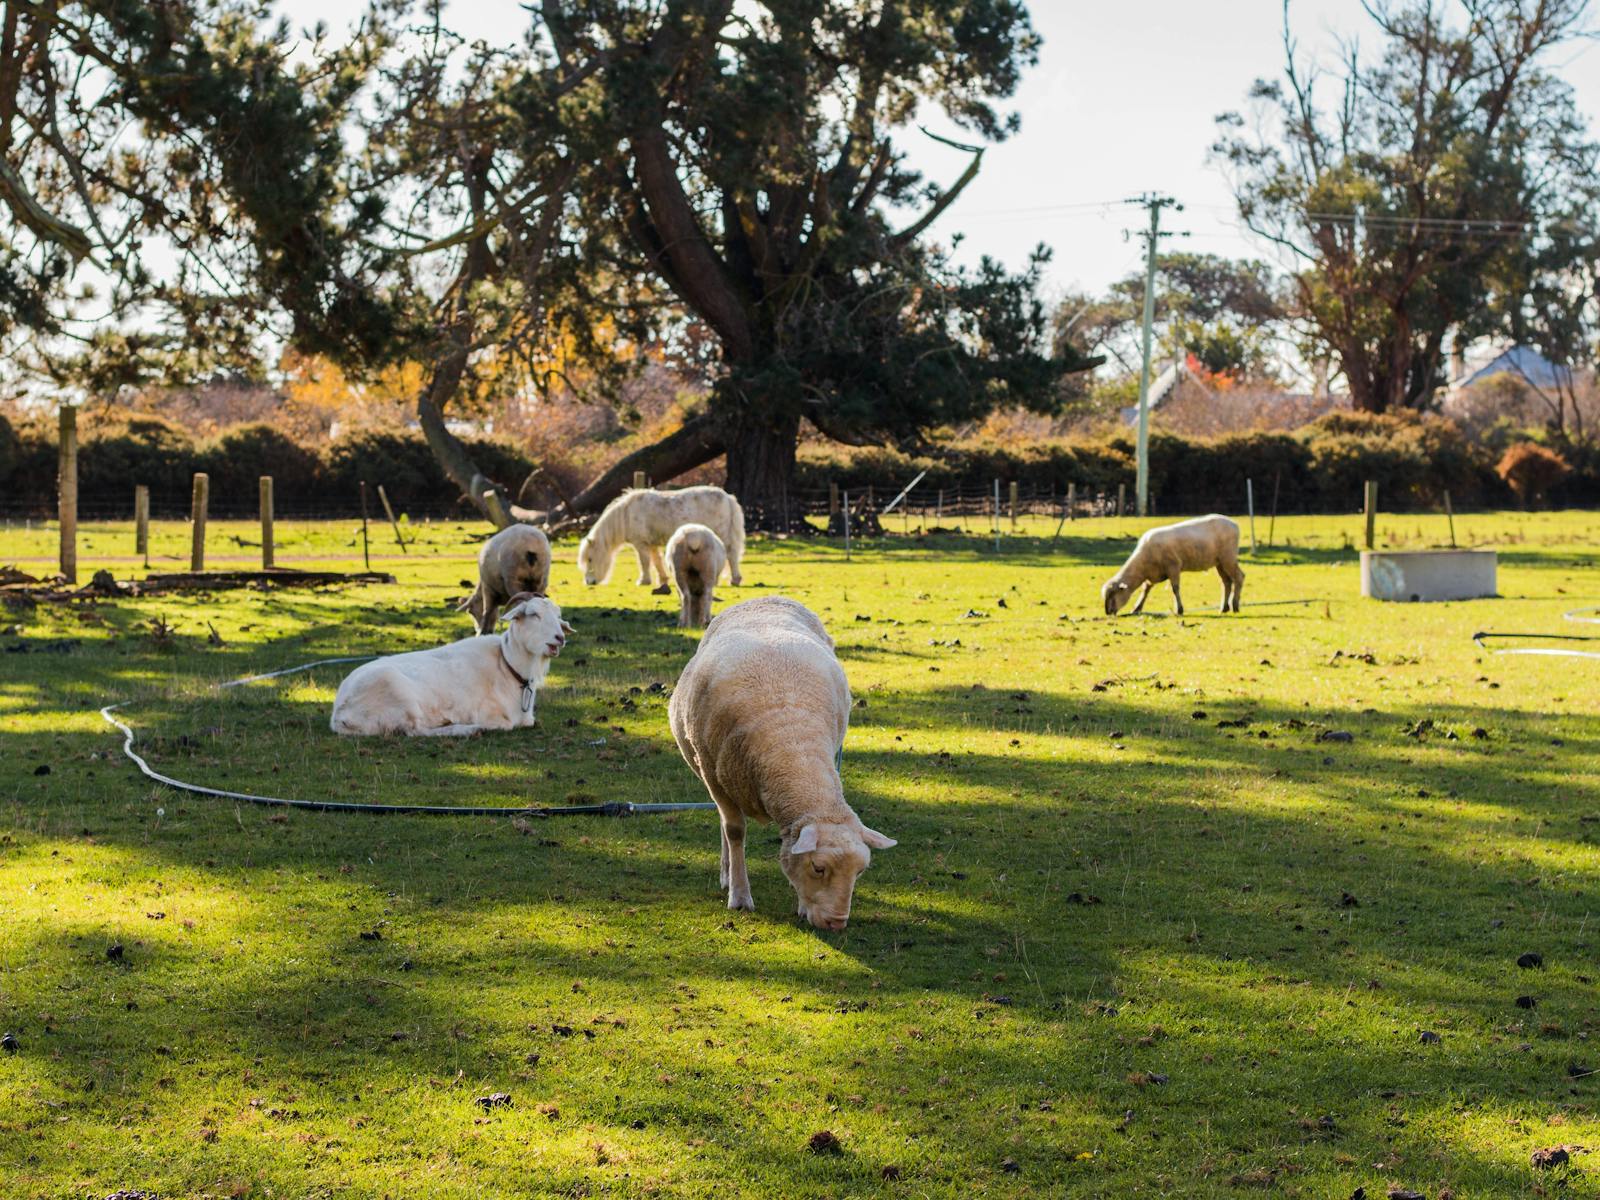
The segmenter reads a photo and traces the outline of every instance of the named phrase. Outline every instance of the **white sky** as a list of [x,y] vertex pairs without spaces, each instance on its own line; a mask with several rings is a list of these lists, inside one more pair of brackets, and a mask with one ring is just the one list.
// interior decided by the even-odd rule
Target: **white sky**
[[[1087,4],[1077,0],[1034,0],[1028,7],[1044,41],[1038,65],[1027,73],[1012,106],[1021,114],[1021,133],[987,151],[982,172],[935,228],[938,235],[964,232],[963,259],[989,254],[1017,268],[1039,241],[1055,250],[1046,285],[1053,294],[1072,288],[1097,291],[1141,266],[1140,244],[1122,234],[1146,220],[1141,211],[1115,202],[1149,190],[1173,195],[1187,207],[1163,225],[1191,235],[1163,243],[1174,249],[1271,258],[1270,250],[1240,229],[1225,178],[1207,159],[1218,113],[1244,107],[1246,91],[1255,77],[1277,77],[1283,63],[1281,0],[1123,0]],[[1302,51],[1332,61],[1341,35],[1359,34],[1374,42],[1359,0],[1293,0],[1290,19]],[[515,0],[455,0],[448,9],[453,25],[469,38],[504,39],[526,28],[526,13]],[[1576,89],[1580,106],[1592,121],[1600,111],[1600,45],[1574,44],[1554,66]],[[901,137],[914,165],[941,180],[953,180],[965,166],[965,155],[931,142],[912,130]],[[336,30],[359,15],[363,0],[279,0],[278,9],[299,25],[325,19]]]

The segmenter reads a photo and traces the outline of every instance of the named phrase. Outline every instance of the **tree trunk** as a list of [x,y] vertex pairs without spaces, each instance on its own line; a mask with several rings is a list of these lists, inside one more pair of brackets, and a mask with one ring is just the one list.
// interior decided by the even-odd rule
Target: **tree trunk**
[[431,450],[449,478],[460,488],[479,512],[500,528],[507,527],[513,519],[501,490],[483,475],[464,445],[446,426],[443,410],[458,388],[466,363],[466,352],[453,352],[438,363],[418,400],[419,423]]
[[727,429],[727,490],[736,495],[744,509],[747,528],[774,531],[787,531],[800,527],[803,513],[795,495],[795,468],[799,426],[798,415],[766,414],[748,409],[730,420]]

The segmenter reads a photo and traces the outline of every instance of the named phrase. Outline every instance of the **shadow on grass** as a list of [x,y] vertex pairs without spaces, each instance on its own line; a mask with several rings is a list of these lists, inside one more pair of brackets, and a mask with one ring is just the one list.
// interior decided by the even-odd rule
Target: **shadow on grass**
[[[1385,1158],[1405,1121],[1429,1129],[1471,1106],[1514,1112],[1588,1096],[1564,1071],[1592,1014],[1585,924],[1596,882],[1590,816],[1600,800],[1560,775],[1541,710],[1500,709],[1480,742],[1481,707],[1408,703],[1362,713],[1218,700],[1199,722],[1128,683],[1108,694],[945,688],[875,690],[846,749],[846,789],[867,821],[901,839],[861,881],[852,928],[836,939],[797,929],[769,830],[751,839],[756,916],[728,916],[717,898],[715,817],[568,825],[293,814],[289,817],[152,791],[113,756],[113,738],[85,724],[5,730],[7,862],[48,870],[54,850],[139,896],[173,873],[239,905],[192,932],[131,910],[13,930],[5,1000],[60,1117],[114,1126],[128,1102],[247,1061],[265,1084],[218,1078],[216,1102],[243,1110],[255,1090],[291,1116],[259,1118],[324,1133],[362,1107],[348,1093],[442,1094],[467,1126],[477,1083],[561,1098],[560,1128],[594,1127],[613,1145],[651,1135],[737,1179],[755,1156],[816,1189],[875,1186],[881,1162],[868,1151],[825,1162],[803,1153],[808,1098],[843,1114],[820,1119],[915,1133],[912,1178],[947,1179],[951,1162],[1002,1185],[1007,1157],[1030,1179],[1103,1191],[1161,1142],[1180,1145],[1207,1187],[1302,1154],[1325,1174]],[[422,643],[465,622],[396,606],[329,622],[318,606],[284,602],[282,613],[311,624],[286,648],[234,644],[169,661],[132,646],[8,657],[4,689],[97,707],[97,695],[155,677],[204,682],[348,648],[354,630]],[[540,700],[545,712],[623,728],[641,757],[603,759],[563,723],[572,756],[528,763],[551,788],[643,800],[695,785],[669,745],[658,698],[632,700],[589,684]],[[638,671],[638,654],[686,657],[694,642],[663,613],[570,607],[597,667],[615,645],[619,672]],[[476,801],[474,768],[504,767],[509,739],[463,743],[371,742],[367,770],[412,768]],[[341,754],[318,702],[297,701],[278,712],[333,789]],[[1461,1174],[1503,1195],[1528,1190],[1528,1168],[1453,1147]],[[809,1077],[789,1083],[710,1052],[709,1038],[763,1064],[793,1063]],[[642,1003],[671,1029],[617,1028],[606,1013]],[[553,1123],[528,1106],[495,1119],[529,1139]],[[966,754],[956,736],[1002,732],[1020,744]],[[1593,726],[1565,735],[1567,760],[1600,754]],[[249,746],[222,736],[187,757],[224,759]],[[1302,1128],[1296,1116],[1334,1113],[1335,1132]],[[1426,717],[1461,740],[1401,731]],[[861,748],[862,736],[893,733],[904,748]],[[1535,976],[1512,965],[1528,949],[1548,960]],[[1512,1004],[1524,988],[1538,993],[1538,1020]],[[1350,744],[1314,741],[1324,727],[1352,733]],[[458,1128],[412,1135],[453,1145]],[[112,936],[125,939],[120,964],[104,957]]]

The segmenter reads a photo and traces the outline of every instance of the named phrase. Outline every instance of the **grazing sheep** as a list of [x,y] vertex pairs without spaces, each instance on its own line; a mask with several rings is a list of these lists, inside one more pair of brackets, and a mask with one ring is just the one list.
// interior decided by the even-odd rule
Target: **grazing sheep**
[[609,504],[578,547],[578,564],[586,584],[595,585],[608,581],[614,559],[624,543],[634,546],[640,568],[639,585],[650,584],[652,564],[659,582],[656,592],[664,595],[670,590],[661,548],[680,526],[696,522],[714,530],[725,546],[731,583],[737,586],[741,581],[740,564],[744,548],[744,513],[737,499],[716,486],[697,486],[672,491],[628,490]]
[[726,552],[721,540],[714,531],[701,524],[687,524],[679,528],[667,542],[665,554],[680,595],[681,606],[678,626],[683,627],[704,627],[711,621],[714,584],[720,577],[726,558]]
[[871,862],[871,850],[893,847],[896,841],[865,826],[844,798],[839,766],[851,705],[850,692],[831,640],[815,613],[786,598],[764,597],[731,606],[715,618],[679,680],[669,704],[669,724],[683,756],[707,788],[722,817],[721,884],[727,888],[729,909],[753,909],[744,850],[746,818],[777,824],[781,835],[780,865],[799,896],[799,914],[817,928],[839,930],[847,924],[855,881]]
[[523,592],[512,597],[506,611],[507,630],[500,636],[474,636],[437,648],[388,656],[358,667],[340,684],[329,723],[335,733],[349,735],[401,733],[416,736],[464,736],[484,730],[503,730],[534,724],[534,696],[571,630],[553,600]]
[[542,596],[547,592],[552,556],[549,541],[544,532],[530,525],[517,523],[500,530],[481,547],[478,558],[479,581],[474,592],[457,606],[457,611],[470,611],[480,635],[492,634],[499,610],[511,597],[524,592]]
[[1222,612],[1238,612],[1244,574],[1238,563],[1239,526],[1230,518],[1215,514],[1151,529],[1143,534],[1123,567],[1101,587],[1106,614],[1115,615],[1126,603],[1135,587],[1145,585],[1133,613],[1140,613],[1153,586],[1164,579],[1170,583],[1176,614],[1184,614],[1178,580],[1182,572],[1216,568],[1223,581]]

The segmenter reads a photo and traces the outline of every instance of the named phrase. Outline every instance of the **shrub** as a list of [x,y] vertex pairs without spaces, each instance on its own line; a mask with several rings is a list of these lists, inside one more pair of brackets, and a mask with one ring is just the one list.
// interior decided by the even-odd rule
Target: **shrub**
[[1497,473],[1524,506],[1542,497],[1569,474],[1571,469],[1567,462],[1559,453],[1532,442],[1523,442],[1507,449],[1495,468]]

